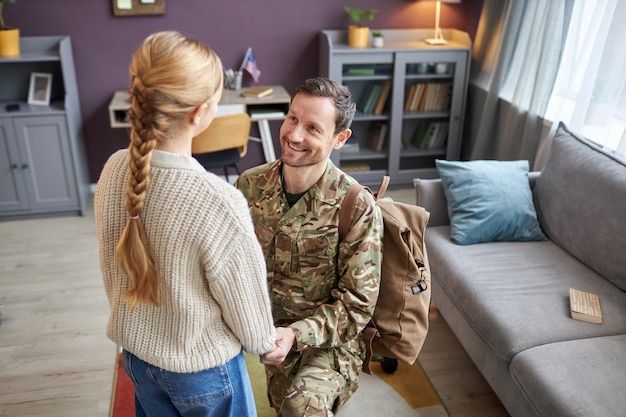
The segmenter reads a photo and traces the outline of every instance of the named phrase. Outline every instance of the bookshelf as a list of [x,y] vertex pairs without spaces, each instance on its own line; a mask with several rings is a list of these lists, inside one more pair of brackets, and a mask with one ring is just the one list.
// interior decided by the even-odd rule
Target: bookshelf
[[357,112],[352,126],[353,136],[349,149],[336,151],[331,156],[332,161],[365,185],[378,185],[383,175],[390,175],[392,185],[410,185],[414,178],[433,178],[438,176],[435,164],[436,159],[459,160],[461,151],[461,143],[471,52],[471,42],[467,33],[453,29],[442,30],[448,43],[444,45],[429,45],[424,41],[430,30],[416,29],[390,29],[381,31],[386,42],[382,48],[352,48],[347,45],[347,34],[345,30],[324,30],[319,35],[319,74],[348,86],[357,102]]

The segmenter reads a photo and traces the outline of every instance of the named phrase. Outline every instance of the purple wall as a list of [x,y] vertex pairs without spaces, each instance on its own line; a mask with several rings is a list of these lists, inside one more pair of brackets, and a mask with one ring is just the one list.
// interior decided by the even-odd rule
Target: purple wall
[[[128,67],[132,53],[149,33],[164,30],[177,30],[207,43],[220,55],[225,67],[238,67],[248,46],[253,48],[258,66],[262,72],[260,84],[283,84],[289,92],[305,78],[317,75],[318,65],[318,32],[325,29],[343,29],[351,22],[343,6],[350,5],[378,9],[379,13],[369,25],[374,28],[429,28],[434,26],[434,3],[405,0],[358,0],[342,2],[335,0],[166,0],[166,14],[161,16],[114,17],[111,0],[18,0],[4,7],[5,24],[20,28],[21,36],[67,35],[71,37],[77,74],[83,124],[91,181],[96,182],[103,164],[111,153],[127,146],[127,134],[124,129],[113,129],[109,126],[108,105],[114,91],[126,89],[129,81]],[[464,30],[474,37],[483,0],[465,0],[460,4],[442,5],[441,26]],[[262,162],[261,146],[251,142],[248,153],[240,166],[244,169]],[[253,84],[251,78],[244,74],[244,86]],[[272,129],[276,139],[279,124],[273,121]]]

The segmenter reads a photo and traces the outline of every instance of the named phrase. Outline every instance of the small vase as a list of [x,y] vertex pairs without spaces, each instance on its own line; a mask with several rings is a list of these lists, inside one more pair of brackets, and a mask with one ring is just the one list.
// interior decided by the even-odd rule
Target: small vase
[[375,36],[377,37],[373,37],[372,44],[373,47],[378,48],[382,48],[384,45],[384,38],[379,36]]

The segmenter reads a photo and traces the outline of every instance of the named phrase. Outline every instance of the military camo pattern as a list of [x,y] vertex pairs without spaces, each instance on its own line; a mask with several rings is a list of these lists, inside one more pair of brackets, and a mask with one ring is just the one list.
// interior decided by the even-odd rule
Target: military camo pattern
[[[297,352],[292,351],[279,370],[269,367],[270,374],[288,375],[280,384],[284,393],[286,381],[291,381],[301,364],[302,356],[299,352],[310,349],[331,349],[325,354],[335,373],[346,379],[344,386],[356,389],[356,380],[365,352],[360,333],[371,319],[378,295],[382,257],[383,220],[381,212],[370,193],[363,191],[357,198],[352,215],[350,231],[343,242],[339,243],[338,230],[340,205],[354,179],[341,172],[330,160],[323,176],[293,207],[289,207],[283,190],[281,178],[282,162],[276,161],[249,170],[242,174],[235,184],[248,200],[256,232],[267,262],[268,282],[275,325],[294,328],[297,339]],[[332,380],[336,376],[326,375],[326,380]]]

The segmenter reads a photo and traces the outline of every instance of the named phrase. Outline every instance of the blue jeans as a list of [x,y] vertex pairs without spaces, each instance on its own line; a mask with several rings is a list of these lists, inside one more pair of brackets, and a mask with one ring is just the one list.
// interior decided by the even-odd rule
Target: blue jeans
[[150,365],[124,349],[123,353],[124,367],[134,385],[136,417],[178,417],[183,416],[202,417],[206,416],[227,417],[257,417],[256,409],[252,390],[243,354],[239,354],[224,365],[194,373],[180,373],[172,372]]

